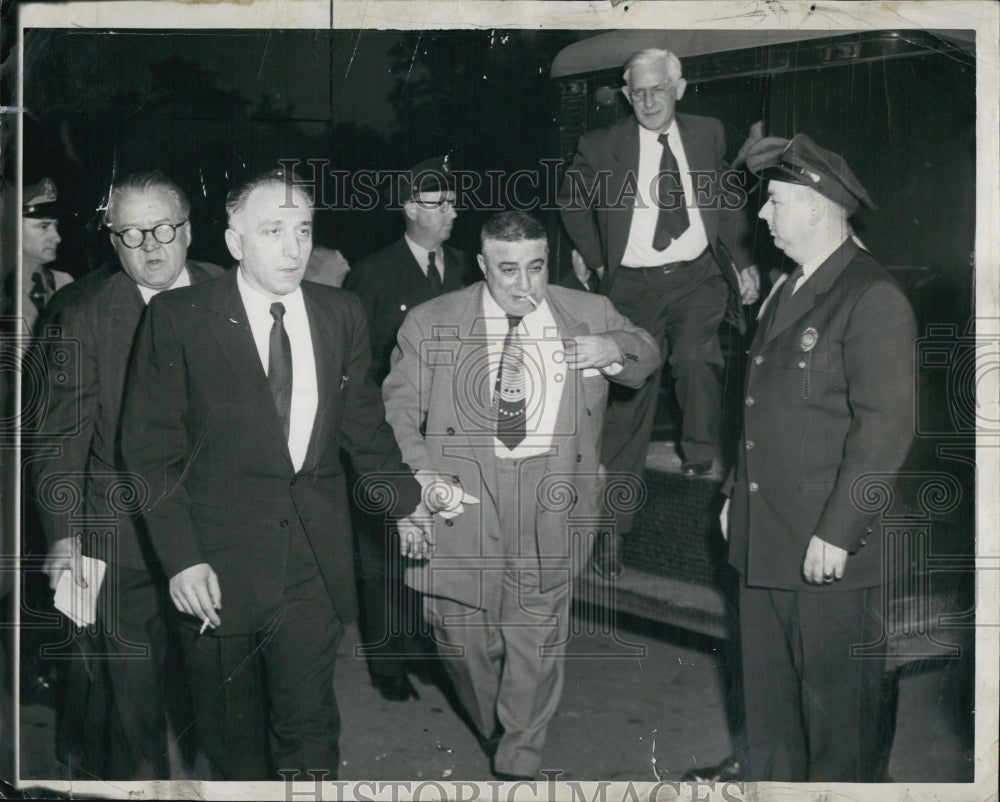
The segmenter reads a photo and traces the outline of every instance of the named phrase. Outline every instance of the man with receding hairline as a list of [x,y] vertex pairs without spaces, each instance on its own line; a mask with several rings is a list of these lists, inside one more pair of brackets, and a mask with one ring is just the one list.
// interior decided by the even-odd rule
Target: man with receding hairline
[[[134,173],[113,184],[104,221],[120,264],[106,265],[56,293],[45,310],[44,324],[59,329],[61,337],[51,341],[47,371],[48,403],[39,436],[60,446],[58,457],[36,459],[31,463],[36,504],[50,550],[43,566],[53,589],[66,571],[74,582],[82,581],[74,556],[82,551],[109,562],[103,590],[114,595],[98,608],[105,637],[90,642],[113,657],[90,662],[88,678],[96,677],[66,700],[71,709],[87,708],[79,752],[70,756],[88,776],[111,780],[166,779],[165,665],[169,634],[163,616],[167,596],[161,569],[151,554],[145,532],[129,513],[113,508],[113,489],[129,480],[120,471],[119,424],[128,361],[137,330],[151,298],[164,291],[205,281],[222,273],[218,266],[186,259],[191,239],[188,199],[180,188],[160,171]],[[109,544],[78,541],[74,536],[73,515],[117,518]],[[69,510],[54,502],[64,481],[80,482],[83,510]],[[67,370],[58,359],[63,341],[77,342],[80,351],[79,370]],[[166,699],[166,706],[175,707],[176,699]]]
[[572,580],[585,558],[586,535],[603,516],[604,473],[598,458],[602,422],[609,381],[637,387],[656,368],[660,355],[651,337],[621,316],[603,296],[548,285],[548,241],[542,224],[524,212],[505,212],[491,218],[482,229],[479,262],[485,280],[464,290],[446,294],[412,309],[401,327],[392,370],[383,385],[387,416],[408,466],[437,477],[438,488],[456,502],[434,520],[411,516],[399,525],[401,549],[411,560],[406,582],[423,594],[425,611],[456,693],[474,724],[498,779],[533,779],[540,770],[548,725],[557,708],[562,691]]
[[228,195],[226,244],[239,267],[218,279],[153,301],[139,339],[124,414],[122,449],[127,467],[145,479],[150,495],[142,514],[169,581],[171,599],[176,609],[192,693],[198,742],[208,757],[213,780],[279,779],[278,771],[320,772],[327,781],[338,776],[340,723],[333,688],[334,660],[344,625],[356,616],[350,520],[340,449],[348,451],[359,474],[383,472],[393,484],[397,515],[416,509],[421,488],[403,468],[376,389],[369,376],[370,350],[364,312],[353,293],[302,280],[312,245],[313,204],[296,176],[278,169],[246,182]]
[[[674,112],[686,89],[679,59],[667,50],[647,49],[634,54],[625,65],[623,93],[634,115],[582,136],[560,193],[562,221],[575,247],[574,268],[580,281],[600,278],[599,291],[609,296],[619,312],[652,334],[670,365],[682,417],[677,439],[685,476],[705,476],[720,457],[723,357],[717,332],[725,317],[745,331],[741,305],[756,301],[760,280],[744,240],[746,225],[740,198],[724,197],[725,135],[719,120]],[[660,381],[658,374],[637,390],[616,387],[611,391],[601,460],[611,473],[630,472],[642,478],[656,411]],[[631,531],[633,513],[617,515],[618,535],[597,542],[593,567],[605,577],[621,573],[618,539]]]

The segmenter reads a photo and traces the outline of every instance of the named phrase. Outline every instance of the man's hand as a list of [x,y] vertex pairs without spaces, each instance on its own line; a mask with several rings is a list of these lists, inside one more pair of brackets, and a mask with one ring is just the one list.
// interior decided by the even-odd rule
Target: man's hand
[[728,541],[729,516],[730,500],[731,499],[727,498],[726,499],[719,515],[719,521],[721,530],[724,540]]
[[738,273],[738,279],[742,305],[749,305],[755,303],[758,299],[760,295],[760,276],[756,265],[751,265]]
[[433,554],[435,544],[433,519],[431,513],[421,502],[411,515],[399,520],[398,529],[400,543],[400,551],[403,556],[417,560],[425,560],[430,558]]
[[608,334],[593,334],[564,339],[566,363],[569,368],[578,370],[589,368],[603,369],[616,364],[620,366],[624,363],[624,358],[616,341]]
[[55,542],[43,562],[42,570],[49,578],[50,588],[54,590],[57,586],[63,571],[69,571],[75,584],[86,589],[88,585],[81,565],[81,548],[79,543],[74,537],[67,537]]
[[208,563],[200,563],[185,569],[172,577],[169,583],[169,591],[176,608],[182,612],[196,617],[203,622],[207,620],[212,627],[216,628],[221,625],[221,620],[216,611],[221,609],[221,592],[216,574]]
[[426,469],[421,469],[415,472],[415,478],[420,484],[422,489],[420,506],[414,514],[422,509],[428,514],[439,513],[446,518],[453,518],[464,511],[463,503],[478,503],[478,498],[466,493],[457,476],[449,476],[439,472]]
[[817,536],[813,535],[808,545],[803,567],[803,574],[806,581],[815,584],[830,584],[842,578],[845,570],[848,552],[841,548],[825,541]]
[[589,269],[581,254],[574,248],[571,253],[571,262],[574,273],[581,285],[592,291],[597,291],[597,285],[603,277],[604,271],[604,265],[600,266],[593,271]]

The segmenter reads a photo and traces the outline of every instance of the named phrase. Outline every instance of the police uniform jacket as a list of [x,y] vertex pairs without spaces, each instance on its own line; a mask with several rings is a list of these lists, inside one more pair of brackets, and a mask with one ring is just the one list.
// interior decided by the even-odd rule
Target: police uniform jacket
[[[872,587],[883,581],[879,510],[881,492],[905,460],[913,437],[915,325],[911,307],[897,285],[866,251],[847,239],[786,302],[773,326],[773,298],[765,308],[749,356],[743,412],[744,422],[738,462],[724,489],[731,497],[729,536],[731,563],[743,574],[748,585],[794,590],[818,590]],[[806,584],[801,567],[812,534],[851,552],[843,579],[831,586]]]

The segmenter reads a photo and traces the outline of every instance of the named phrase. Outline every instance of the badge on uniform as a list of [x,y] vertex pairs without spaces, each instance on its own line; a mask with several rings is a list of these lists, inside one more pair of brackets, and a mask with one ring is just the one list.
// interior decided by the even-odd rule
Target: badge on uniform
[[811,378],[810,374],[811,362],[811,352],[818,342],[818,332],[816,328],[812,327],[808,327],[804,331],[801,337],[800,344],[801,349],[806,355],[805,359],[799,362],[799,367],[803,369],[803,380],[801,394],[802,399],[809,399],[811,396]]
[[818,331],[812,327],[808,327],[802,334],[800,345],[802,351],[808,353],[814,348],[818,340]]

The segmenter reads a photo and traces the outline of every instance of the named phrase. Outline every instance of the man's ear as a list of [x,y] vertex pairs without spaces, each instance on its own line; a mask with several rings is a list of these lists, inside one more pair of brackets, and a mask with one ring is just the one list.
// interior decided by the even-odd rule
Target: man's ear
[[477,261],[481,270],[485,276],[486,273],[486,262],[482,254],[477,254]]
[[625,97],[627,102],[631,106],[632,104],[632,100],[629,93],[629,88],[627,84],[622,86],[620,90]]
[[681,78],[675,83],[674,89],[675,97],[675,101],[680,101],[684,94],[687,84],[685,79]]
[[417,216],[417,212],[418,206],[415,200],[412,198],[404,202],[403,208],[404,214],[408,220],[415,220]]
[[230,253],[236,261],[241,261],[243,257],[242,245],[241,240],[241,236],[238,232],[231,228],[227,228],[224,234],[227,247]]
[[192,228],[189,219],[184,225],[185,232],[187,241],[187,245],[189,248],[193,240],[192,233]]

